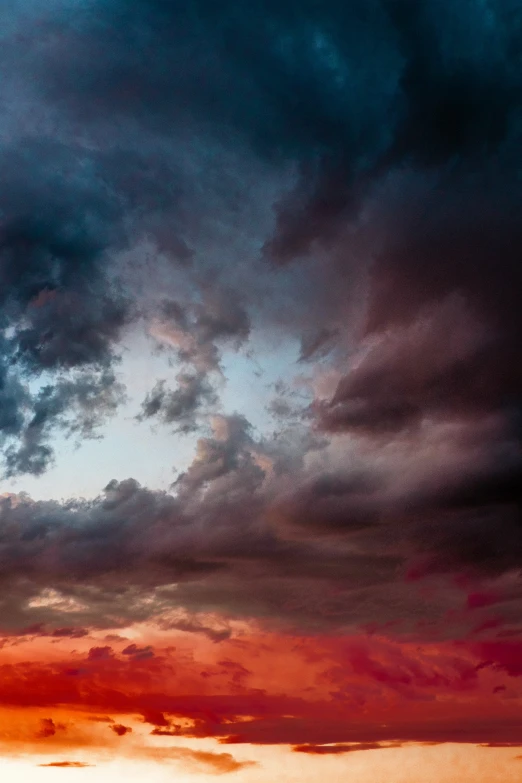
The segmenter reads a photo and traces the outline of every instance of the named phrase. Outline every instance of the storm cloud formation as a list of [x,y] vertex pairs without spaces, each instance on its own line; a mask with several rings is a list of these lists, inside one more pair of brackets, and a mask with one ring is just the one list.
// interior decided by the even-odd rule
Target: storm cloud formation
[[[174,464],[178,438],[194,437],[194,453],[167,491],[101,475],[102,494],[92,499],[40,500],[7,491],[0,504],[1,628],[8,635],[50,636],[64,629],[111,629],[146,620],[220,644],[231,636],[230,623],[252,621],[283,632],[344,633],[391,626],[397,635],[457,639],[520,633],[522,545],[522,225],[519,212],[522,201],[522,11],[517,0],[322,0],[235,0],[174,3],[167,0],[57,0],[39,9],[22,0],[0,14],[0,99],[7,108],[0,121],[0,440],[5,478],[46,474],[64,437],[93,438],[129,398],[119,372],[139,338],[165,363],[165,373],[147,379],[127,420],[172,434]],[[284,734],[300,753],[332,755],[405,739],[392,731],[316,736],[306,727]],[[272,734],[266,726],[248,725],[255,743]],[[214,612],[223,620],[217,628],[208,619]],[[487,741],[483,726],[471,736]]]

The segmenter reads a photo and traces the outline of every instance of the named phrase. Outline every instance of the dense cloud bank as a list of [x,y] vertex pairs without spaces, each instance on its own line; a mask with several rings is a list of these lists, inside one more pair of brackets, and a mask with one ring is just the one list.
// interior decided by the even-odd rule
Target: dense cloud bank
[[[285,459],[281,458],[281,442],[255,439],[243,417],[215,418],[213,437],[199,439],[195,460],[176,482],[171,493],[148,490],[133,480],[109,483],[100,498],[62,502],[34,501],[23,495],[5,496],[1,503],[1,576],[6,588],[2,601],[2,626],[5,631],[25,634],[38,629],[50,635],[79,627],[109,628],[152,619],[163,627],[176,627],[220,639],[226,625],[213,631],[198,619],[199,613],[220,613],[225,621],[255,619],[275,628],[320,630],[394,627],[400,635],[467,636],[493,617],[506,634],[516,631],[522,597],[516,573],[521,555],[516,514],[513,509],[518,495],[518,473],[494,475],[490,465],[472,466],[471,476],[447,476],[447,459],[436,476],[432,459],[427,465],[417,464],[404,476],[405,455],[393,455],[373,473],[352,467],[358,455],[345,459],[345,471],[325,472],[325,452],[314,444],[305,456],[318,462],[297,462],[304,442],[287,434]],[[415,588],[419,579],[429,579],[429,593]],[[450,456],[456,465],[464,465],[463,453]]]
[[[310,370],[307,403],[296,409],[283,395],[270,404],[281,431],[257,437],[241,415],[216,417],[214,435],[200,437],[195,459],[168,494],[141,487],[133,480],[111,484],[96,501],[36,502],[23,497],[3,499],[0,532],[5,626],[60,620],[60,596],[76,596],[81,623],[124,622],[175,605],[312,626],[330,623],[347,626],[400,618],[407,626],[458,608],[463,589],[497,595],[505,625],[516,624],[522,544],[520,532],[522,351],[520,185],[522,14],[515,0],[322,2],[189,2],[54,2],[39,10],[21,0],[2,13],[0,98],[6,110],[0,124],[0,435],[6,476],[44,473],[52,461],[55,433],[91,437],[126,398],[118,374],[123,339],[131,328],[144,328],[178,366],[174,387],[155,377],[136,417],[185,434],[196,431],[219,411],[224,351],[248,350],[251,339],[292,340],[301,346],[295,374]],[[425,602],[412,587],[415,579],[453,576]],[[128,591],[161,590],[148,608],[129,609]],[[47,589],[56,597],[37,607],[34,597]],[[456,613],[456,626],[468,629],[471,621]]]

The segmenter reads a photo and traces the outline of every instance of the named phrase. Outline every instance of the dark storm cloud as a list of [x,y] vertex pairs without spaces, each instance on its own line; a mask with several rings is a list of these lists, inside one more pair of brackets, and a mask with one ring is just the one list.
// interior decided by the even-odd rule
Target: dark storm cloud
[[[7,612],[18,618],[38,590],[74,591],[89,623],[110,603],[109,619],[144,616],[124,598],[130,568],[137,586],[154,588],[179,581],[176,599],[191,611],[202,605],[239,614],[341,624],[382,618],[392,602],[397,615],[423,616],[423,609],[400,580],[408,563],[416,575],[463,569],[482,580],[505,575],[521,565],[520,499],[522,367],[520,172],[522,18],[518,2],[380,0],[226,3],[112,0],[49,10],[37,35],[7,42],[0,55],[15,86],[26,85],[13,114],[25,119],[24,100],[34,107],[42,130],[13,146],[7,125],[1,150],[0,257],[0,425],[8,471],[41,473],[52,459],[51,432],[58,427],[86,436],[120,399],[114,365],[123,328],[137,312],[154,317],[149,332],[184,364],[177,390],[152,382],[140,416],[190,431],[216,402],[212,373],[219,375],[223,350],[246,342],[253,324],[289,331],[300,343],[300,362],[319,362],[339,380],[308,409],[318,432],[286,434],[257,440],[243,416],[221,417],[212,436],[198,440],[196,459],[177,480],[173,496],[142,488],[132,481],[109,484],[104,497],[87,504],[4,503],[3,556],[5,577],[20,581],[20,592],[5,597]],[[274,224],[266,236],[240,221],[250,168],[276,180],[275,172],[290,172],[271,190]],[[152,256],[143,290],[117,252],[132,249],[146,236],[165,263]],[[245,155],[229,178],[212,159],[218,151]],[[257,297],[263,272],[273,287],[271,299]],[[227,231],[251,241],[229,253]],[[203,256],[213,242],[223,257],[214,265]],[[191,283],[177,292],[179,266]],[[37,378],[44,387],[34,393],[27,384]],[[280,402],[273,413],[291,418]],[[130,304],[125,282],[139,301]]]
[[[470,0],[457,8],[450,2],[418,4],[409,0],[386,0],[367,2],[285,3],[253,2],[247,13],[240,2],[229,0],[218,9],[204,0],[177,6],[158,0],[152,2],[93,4],[60,17],[60,45],[50,35],[44,50],[46,64],[41,84],[50,102],[57,102],[82,121],[97,124],[117,115],[159,133],[169,133],[173,123],[184,124],[210,134],[234,133],[264,159],[295,162],[301,173],[296,193],[281,204],[277,232],[266,248],[281,260],[306,252],[312,242],[329,234],[348,208],[355,208],[371,182],[396,165],[432,166],[467,158],[477,163],[481,156],[494,153],[516,125],[520,82],[518,37],[521,23],[515,3],[504,0],[486,6]],[[61,67],[66,52],[69,68]]]
[[[419,4],[401,0],[366,3],[282,4],[254,3],[247,14],[239,2],[227,2],[218,15],[209,3],[195,2],[178,9],[162,2],[92,6],[64,32],[77,46],[70,52],[71,68],[54,70],[51,49],[46,72],[49,100],[60,99],[69,110],[96,124],[110,112],[136,121],[147,132],[166,133],[175,119],[211,136],[231,131],[261,158],[294,163],[300,173],[298,186],[278,207],[276,233],[266,244],[266,253],[282,261],[307,253],[315,242],[333,244],[342,225],[360,229],[359,213],[394,172],[410,169],[427,182],[423,190],[402,176],[386,197],[400,196],[402,211],[388,216],[394,232],[387,232],[371,273],[367,320],[369,332],[383,332],[392,324],[411,321],[424,305],[436,303],[457,291],[491,330],[491,337],[432,371],[423,386],[409,389],[405,361],[413,368],[415,356],[405,357],[401,366],[390,362],[367,380],[373,396],[382,388],[382,400],[369,399],[359,378],[357,391],[351,375],[339,388],[333,402],[334,410],[322,418],[329,430],[357,428],[395,431],[418,421],[429,412],[454,407],[488,409],[516,405],[521,392],[516,358],[522,331],[517,323],[520,234],[516,209],[519,198],[517,142],[520,130],[520,17],[514,4],[503,0],[486,7],[472,1],[455,8],[451,2]],[[328,322],[313,335],[303,337],[302,359],[315,354],[338,326]],[[338,266],[324,270],[345,287]],[[188,358],[198,346],[180,348]],[[387,390],[392,376],[400,388]]]
[[417,513],[424,513],[423,524],[417,524],[410,534],[421,552],[425,555],[419,572],[462,570],[475,570],[486,575],[518,570],[522,557],[522,540],[520,533],[522,498],[520,489],[522,474],[521,465],[511,466],[498,465],[467,479],[462,477],[457,483],[449,482],[437,488],[436,494],[427,495],[417,508]]
[[[10,588],[3,597],[1,611],[5,631],[53,635],[74,618],[73,628],[112,627],[155,617],[160,626],[205,634],[216,642],[229,637],[229,629],[209,627],[197,617],[198,612],[221,612],[227,617],[259,618],[271,624],[312,629],[350,627],[396,620],[407,633],[428,617],[432,621],[451,608],[455,619],[432,633],[443,634],[451,627],[460,635],[488,616],[488,604],[466,613],[461,589],[451,587],[428,600],[413,590],[405,575],[468,572],[473,584],[497,578],[515,568],[521,553],[511,504],[517,478],[507,487],[500,472],[498,486],[485,487],[476,500],[477,468],[465,484],[459,475],[443,483],[434,475],[403,478],[402,463],[370,474],[351,470],[351,478],[316,468],[314,473],[283,452],[276,473],[273,443],[255,439],[247,421],[238,416],[217,418],[213,436],[199,439],[195,460],[176,482],[174,494],[148,490],[131,480],[109,483],[103,495],[93,501],[35,502],[23,496],[4,497],[1,505],[1,575]],[[509,629],[521,600],[517,590],[503,597],[502,587],[497,600],[513,603],[504,620]],[[129,645],[126,655],[149,657],[154,651]]]
[[[99,427],[107,417],[111,415],[124,398],[124,389],[110,369],[81,371],[66,377],[58,377],[54,383],[43,386],[39,392],[26,399],[29,415],[23,422],[17,433],[18,437],[16,444],[9,445],[5,451],[6,476],[28,473],[39,475],[44,472],[53,458],[53,451],[48,442],[50,434],[57,428],[69,436],[85,439],[95,437]],[[18,399],[19,404],[25,401],[22,397]]]
[[[420,210],[409,197],[394,207],[385,232],[389,240],[373,265],[368,292],[368,308],[364,334],[351,361],[347,361],[332,396],[315,401],[312,410],[321,431],[352,436],[371,444],[375,452],[401,442],[425,449],[433,432],[446,430],[447,445],[464,449],[468,456],[444,476],[430,499],[428,517],[439,520],[437,567],[456,561],[492,568],[517,568],[520,562],[519,522],[522,504],[516,488],[522,462],[520,419],[522,380],[518,358],[522,344],[522,323],[519,306],[521,241],[515,207],[517,188],[495,168],[487,180],[474,175],[464,187],[451,188],[453,179],[417,192],[428,197]],[[469,457],[477,473],[470,472]]]
[[125,301],[107,278],[104,252],[114,232],[114,221],[118,213],[115,196],[107,191],[88,156],[57,143],[27,139],[20,149],[3,148],[0,248],[2,263],[0,268],[2,293],[0,299],[2,326],[11,325],[14,359],[30,372],[109,362],[113,348],[112,344],[125,321]]
[[283,501],[279,508],[279,513],[284,517],[285,523],[304,530],[308,527],[324,533],[339,531],[346,533],[352,530],[364,529],[378,522],[381,510],[375,500],[375,494],[380,488],[374,476],[357,475],[354,470],[349,477],[325,473],[307,484],[301,485],[293,495]]
[[[47,114],[41,142],[25,144],[23,154],[8,148],[7,208],[3,208],[4,290],[9,290],[8,322],[18,321],[12,349],[19,363],[34,370],[110,361],[127,312],[124,301],[107,283],[107,247],[120,244],[123,228],[135,219],[185,264],[196,256],[182,235],[182,178],[174,150],[179,134],[187,133],[209,149],[218,142],[247,149],[266,164],[295,168],[298,184],[277,204],[275,234],[265,242],[265,254],[282,263],[322,245],[334,247],[341,229],[360,230],[367,201],[395,170],[438,171],[436,189],[410,204],[394,242],[377,257],[369,292],[369,329],[385,329],[394,307],[405,316],[420,296],[432,300],[457,290],[472,294],[489,319],[514,309],[518,228],[513,207],[519,201],[516,162],[521,69],[518,43],[521,21],[515,3],[503,0],[491,4],[415,3],[408,0],[308,3],[253,2],[247,12],[241,2],[229,0],[218,9],[204,0],[178,6],[162,1],[128,3],[115,1],[78,7],[53,6],[39,19],[38,46],[30,48],[31,39],[8,38],[3,54],[9,77],[26,85],[26,99]],[[177,330],[190,328],[194,340],[179,345],[179,353],[188,360],[216,366],[218,340],[248,337],[249,319],[239,301],[228,309],[228,322],[205,301],[201,312],[187,314],[182,308],[174,318]],[[343,299],[349,296],[350,249],[338,249],[320,278],[332,301],[321,304],[322,321],[303,335],[301,359],[318,358],[339,331]],[[388,404],[370,404],[362,394],[346,425],[357,420],[393,429],[421,416],[423,402],[400,394]],[[503,367],[511,362],[518,342],[505,335],[504,322],[494,324],[503,347]],[[481,382],[472,366],[457,379],[465,400]],[[327,428],[340,429],[344,419],[339,410]],[[440,378],[441,395],[453,382],[452,374]],[[518,384],[515,370],[504,382]],[[495,281],[491,291],[486,283],[492,271]],[[489,395],[503,395],[501,385]]]
[[[1,172],[0,179],[0,319],[2,363],[0,387],[3,400],[0,428],[7,473],[42,473],[54,457],[49,441],[55,423],[74,418],[79,406],[92,415],[88,427],[86,415],[72,426],[83,436],[123,398],[114,370],[120,355],[119,343],[125,326],[139,313],[140,303],[131,301],[124,269],[117,254],[161,225],[160,214],[177,200],[177,178],[164,159],[161,164],[154,153],[111,150],[80,143],[79,139],[54,139],[43,132],[40,138],[30,135],[17,144],[6,142],[0,145]],[[41,392],[29,392],[29,382],[40,383]]]
[[8,364],[3,357],[0,366],[0,432],[3,437],[8,437],[12,435],[19,435],[24,426],[23,405],[29,400],[29,394],[26,388],[22,385],[20,381],[12,372]]
[[[191,612],[220,610],[233,615],[300,618],[311,624],[321,623],[321,596],[316,594],[318,585],[325,586],[332,580],[350,589],[371,588],[391,578],[399,561],[391,555],[354,554],[342,547],[288,540],[278,535],[270,509],[274,493],[261,466],[263,457],[270,463],[269,450],[254,439],[246,421],[240,417],[218,419],[213,437],[199,440],[195,461],[175,484],[176,495],[146,490],[133,481],[109,483],[103,496],[93,501],[72,501],[68,503],[34,502],[22,496],[2,499],[1,544],[2,574],[11,587],[2,604],[4,627],[26,627],[36,623],[64,626],[62,598],[53,599],[54,591],[69,597],[75,607],[75,626],[116,624],[157,614],[167,626],[204,633],[217,640],[229,635],[204,626],[197,618],[169,617],[168,612],[176,608]],[[317,528],[326,511],[304,490],[310,516],[298,523]],[[133,594],[150,595],[151,600],[144,603],[129,597]],[[292,474],[283,472],[277,480],[292,480]],[[128,585],[129,568],[133,575],[133,588]],[[41,593],[43,602],[30,603]],[[343,614],[341,597],[337,611]],[[174,593],[168,586],[179,583]]]
[[53,451],[48,442],[51,433],[58,428],[68,436],[85,438],[94,437],[100,424],[113,412],[124,397],[124,391],[111,370],[82,370],[66,377],[58,377],[54,383],[48,383],[37,392],[32,394],[13,369],[4,367],[0,371],[0,386],[1,394],[0,443],[3,447],[5,475],[11,476],[23,473],[42,474],[53,459]]
[[[114,231],[112,225],[116,212],[114,200],[92,170],[89,160],[58,144],[28,141],[18,149],[2,149],[2,189],[0,206],[0,323],[5,370],[2,385],[5,401],[1,430],[6,442],[4,454],[7,474],[43,472],[52,458],[52,449],[45,441],[54,424],[68,417],[77,419],[75,426],[84,434],[116,404],[121,392],[111,367],[117,355],[116,345],[130,309],[121,292],[107,274],[105,250]],[[27,382],[41,378],[41,391],[30,393]]]

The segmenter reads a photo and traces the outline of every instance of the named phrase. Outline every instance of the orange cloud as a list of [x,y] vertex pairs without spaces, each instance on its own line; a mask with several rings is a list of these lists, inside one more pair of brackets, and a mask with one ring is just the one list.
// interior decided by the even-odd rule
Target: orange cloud
[[66,727],[62,724],[55,724],[52,718],[42,718],[40,721],[40,728],[36,734],[36,737],[41,738],[46,738],[54,736],[59,730],[64,731]]
[[37,766],[42,767],[75,768],[81,768],[85,767],[96,766],[85,762],[69,761],[63,761],[61,762],[52,762],[44,764],[40,764]]
[[222,774],[235,772],[248,767],[256,766],[256,762],[250,761],[238,761],[229,753],[217,753],[206,751],[193,750],[185,747],[165,748],[150,748],[142,750],[142,754],[154,759],[169,760],[178,760],[183,761],[185,765],[192,768],[196,771],[203,771],[215,774]]

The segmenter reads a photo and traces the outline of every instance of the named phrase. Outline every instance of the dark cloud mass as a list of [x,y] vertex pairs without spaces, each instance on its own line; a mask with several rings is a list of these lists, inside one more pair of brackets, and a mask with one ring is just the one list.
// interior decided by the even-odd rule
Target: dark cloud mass
[[[153,617],[166,628],[192,631],[217,642],[227,638],[229,618],[253,619],[280,627],[351,629],[396,620],[399,632],[463,635],[492,620],[489,601],[466,607],[466,595],[494,595],[504,633],[517,632],[521,604],[522,354],[521,261],[522,11],[517,0],[414,0],[169,2],[165,0],[57,2],[43,8],[17,3],[2,36],[0,98],[7,108],[0,122],[0,442],[5,476],[43,475],[55,458],[57,436],[92,437],[127,398],[117,369],[125,362],[125,339],[140,329],[174,373],[149,378],[128,418],[194,437],[195,455],[167,492],[101,475],[102,496],[89,500],[37,501],[24,494],[3,496],[0,505],[1,625],[8,633],[36,627],[51,635],[64,627],[65,604],[75,606],[74,628],[116,627]],[[237,368],[253,360],[258,349],[284,377],[275,388],[292,390],[268,405],[276,431],[261,421],[262,372],[230,402],[223,390]],[[362,745],[295,744],[301,753],[330,754],[374,748],[372,736]],[[216,630],[197,613],[223,613],[225,625]],[[128,658],[154,657],[153,650],[130,644]],[[375,742],[396,740],[384,732]]]

